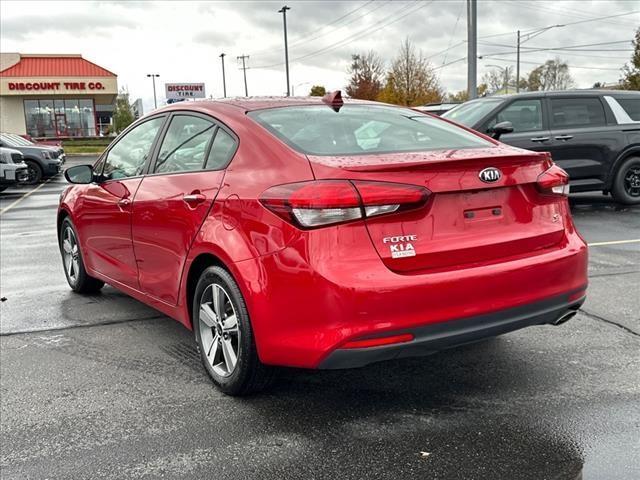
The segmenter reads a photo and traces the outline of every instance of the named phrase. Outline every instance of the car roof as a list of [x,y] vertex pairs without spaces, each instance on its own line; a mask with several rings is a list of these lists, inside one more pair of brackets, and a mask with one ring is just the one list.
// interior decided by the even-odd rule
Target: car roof
[[[188,109],[192,107],[198,107],[199,109],[214,110],[224,105],[236,107],[246,112],[255,110],[293,106],[322,105],[326,105],[322,101],[322,97],[310,96],[305,97],[243,97],[227,98],[212,100],[202,100],[194,102],[178,102],[158,110],[165,110]],[[368,104],[387,105],[380,102],[343,98],[344,104]]]
[[572,90],[537,91],[507,94],[493,95],[479,98],[475,100],[504,99],[502,100],[509,99],[516,97],[520,97],[524,98],[531,97],[546,97],[565,96],[569,95],[574,96],[589,96],[598,95],[621,96],[639,96],[640,92],[636,91],[600,89],[576,89]]

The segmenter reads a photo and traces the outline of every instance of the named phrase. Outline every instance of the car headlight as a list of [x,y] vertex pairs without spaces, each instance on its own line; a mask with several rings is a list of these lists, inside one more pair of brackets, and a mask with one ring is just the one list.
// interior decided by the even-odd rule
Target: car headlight
[[49,152],[44,150],[40,152],[42,153],[41,154],[44,159],[51,159],[51,156]]

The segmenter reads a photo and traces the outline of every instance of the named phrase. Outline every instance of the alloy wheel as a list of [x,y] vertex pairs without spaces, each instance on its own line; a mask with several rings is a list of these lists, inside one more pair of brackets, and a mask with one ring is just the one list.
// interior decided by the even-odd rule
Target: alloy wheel
[[634,166],[636,165],[630,167],[627,171],[624,176],[624,187],[626,191],[630,196],[635,197],[640,197],[640,166]]
[[77,242],[74,231],[71,227],[67,226],[64,231],[63,236],[62,251],[63,249],[63,259],[66,273],[71,283],[75,285],[77,281],[79,272],[79,251]]
[[236,367],[239,354],[240,334],[236,312],[229,296],[222,286],[214,283],[205,288],[200,300],[199,319],[199,327],[202,344],[207,360],[215,373],[223,377],[227,377],[232,374]]

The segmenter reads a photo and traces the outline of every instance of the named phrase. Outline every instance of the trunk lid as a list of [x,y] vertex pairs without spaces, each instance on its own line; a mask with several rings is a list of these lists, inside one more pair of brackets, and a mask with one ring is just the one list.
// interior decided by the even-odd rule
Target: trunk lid
[[[341,178],[356,180],[382,181],[420,185],[432,191],[426,206],[415,210],[369,218],[365,222],[374,247],[387,267],[400,273],[408,273],[488,263],[524,255],[552,247],[564,239],[563,197],[553,197],[541,194],[536,187],[537,178],[553,164],[549,155],[500,145],[493,147],[477,149],[445,150],[415,153],[360,155],[343,157],[309,156],[316,179]],[[500,171],[502,177],[490,183],[483,182],[478,175],[486,168],[494,168]]]

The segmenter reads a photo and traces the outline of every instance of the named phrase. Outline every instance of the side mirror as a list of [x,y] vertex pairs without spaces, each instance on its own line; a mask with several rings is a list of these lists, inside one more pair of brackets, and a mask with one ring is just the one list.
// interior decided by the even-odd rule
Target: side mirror
[[503,121],[487,129],[487,133],[493,138],[497,140],[499,139],[501,135],[506,134],[513,133],[514,128],[511,122],[507,121]]
[[77,165],[69,168],[65,170],[64,175],[67,181],[74,184],[88,184],[92,182],[94,177],[93,174],[93,170],[91,165]]

